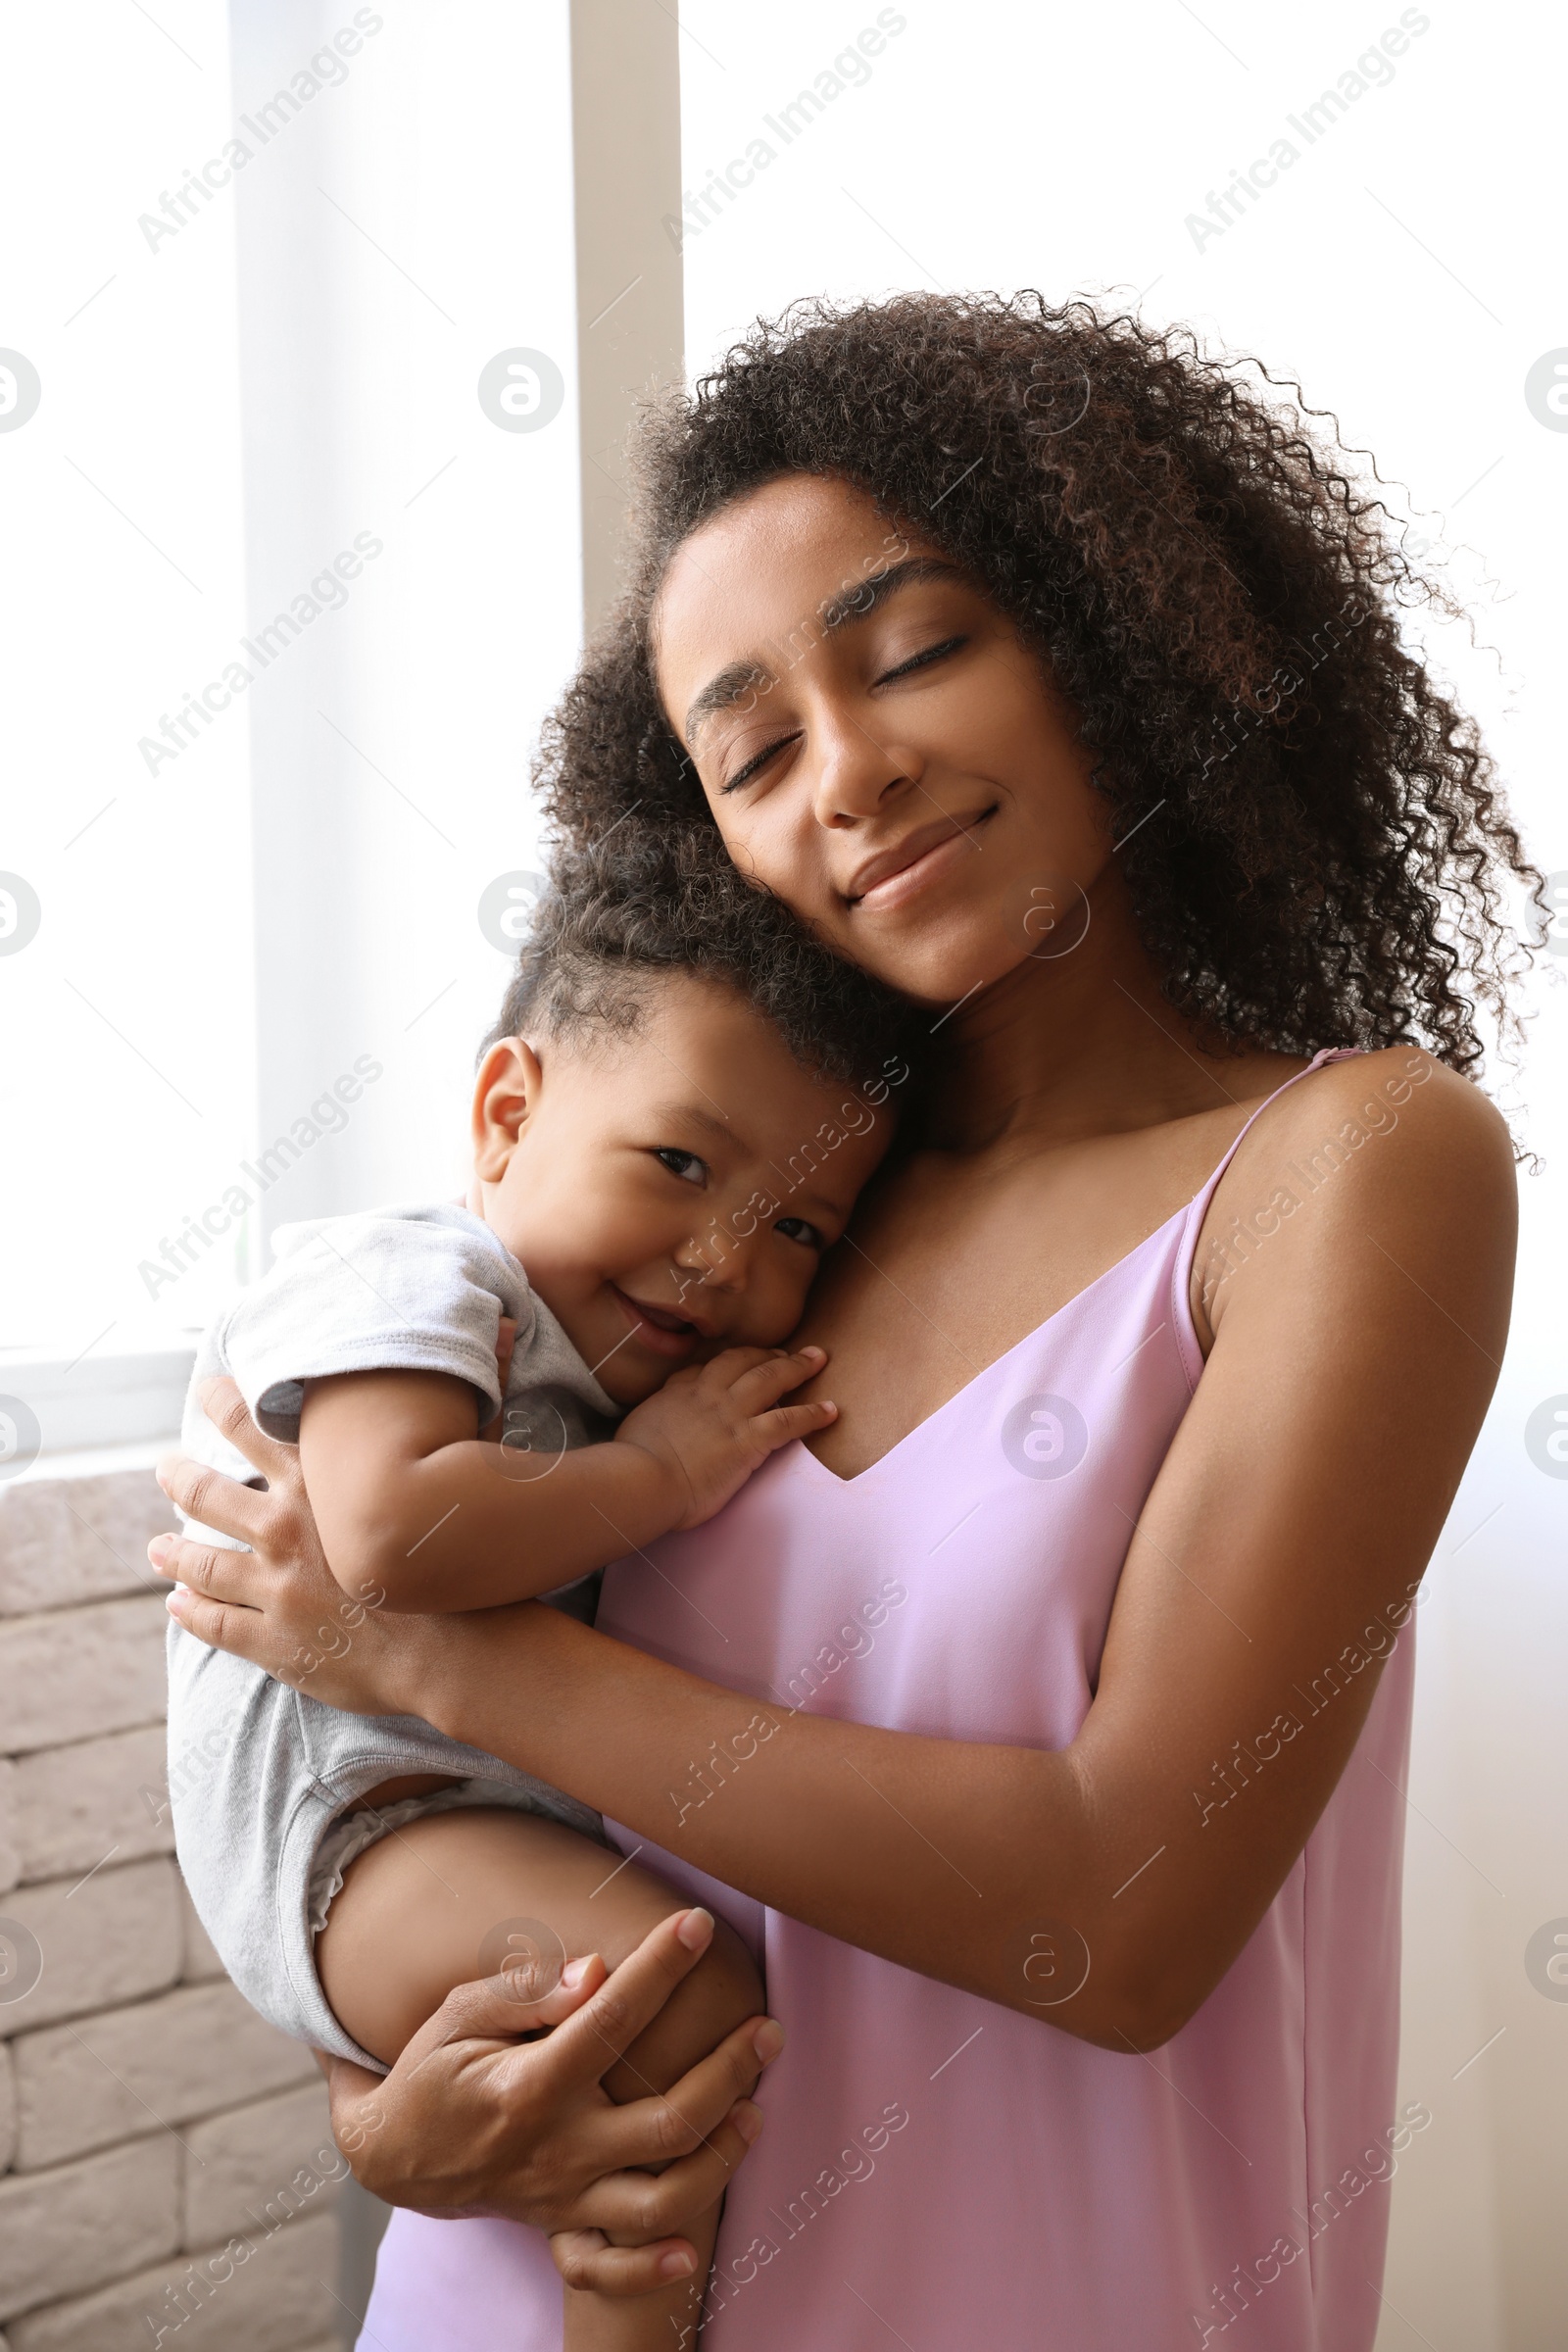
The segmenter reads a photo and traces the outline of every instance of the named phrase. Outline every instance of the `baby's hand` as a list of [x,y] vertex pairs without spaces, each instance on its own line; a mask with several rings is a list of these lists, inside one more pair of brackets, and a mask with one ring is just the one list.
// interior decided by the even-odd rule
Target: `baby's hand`
[[729,1348],[704,1365],[680,1371],[621,1421],[615,1440],[639,1446],[669,1472],[678,1516],[670,1521],[671,1528],[691,1528],[715,1514],[774,1449],[826,1426],[836,1417],[837,1405],[827,1401],[783,1405],[777,1399],[818,1373],[826,1359],[825,1351],[813,1346],[792,1353],[752,1348]]

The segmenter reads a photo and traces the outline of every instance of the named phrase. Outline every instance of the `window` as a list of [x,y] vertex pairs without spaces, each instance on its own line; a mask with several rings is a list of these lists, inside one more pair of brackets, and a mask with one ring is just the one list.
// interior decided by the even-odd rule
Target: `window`
[[[30,234],[14,252],[7,333],[39,381],[36,411],[0,439],[6,501],[5,633],[15,657],[5,731],[0,962],[7,1109],[0,1222],[9,1239],[4,1344],[63,1360],[153,1347],[201,1326],[284,1219],[461,1187],[471,1053],[500,1001],[510,949],[485,902],[495,883],[540,862],[525,767],[539,718],[570,668],[580,632],[572,172],[566,10],[483,8],[461,27],[435,12],[267,10],[190,0],[183,6],[94,14],[95,70],[83,75],[75,22],[41,11],[13,25],[4,168]],[[71,169],[61,166],[58,93],[73,91]],[[514,430],[509,403],[545,421]]]

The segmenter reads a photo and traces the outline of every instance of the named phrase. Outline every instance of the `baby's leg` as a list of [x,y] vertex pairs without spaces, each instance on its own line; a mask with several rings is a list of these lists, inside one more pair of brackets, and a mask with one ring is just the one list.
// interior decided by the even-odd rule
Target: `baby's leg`
[[[632,1863],[619,1867],[607,1849],[543,1817],[504,1809],[471,1808],[418,1818],[370,1846],[351,1865],[315,1948],[326,1999],[349,2034],[389,2065],[455,1985],[497,1969],[495,1931],[509,1921],[540,1921],[559,1936],[567,1960],[598,1951],[612,1971],[634,1950],[652,1927],[683,1904],[672,1890]],[[720,1920],[709,1949],[653,2022],[605,2078],[605,2089],[619,2103],[666,2089],[737,2026],[765,2007],[760,1978],[740,1939]],[[687,2230],[700,2260],[693,2278],[644,2297],[617,2299],[566,2289],[564,2352],[679,2352],[693,2344],[720,2211],[718,2205]]]

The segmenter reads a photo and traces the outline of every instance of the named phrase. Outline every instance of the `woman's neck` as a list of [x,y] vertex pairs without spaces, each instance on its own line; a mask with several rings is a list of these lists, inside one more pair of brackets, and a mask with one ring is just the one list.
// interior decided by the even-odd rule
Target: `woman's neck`
[[935,1149],[969,1152],[1033,1151],[1097,1135],[1134,1130],[1221,1106],[1253,1092],[1261,1054],[1231,1054],[1180,1017],[1163,999],[1159,974],[1142,944],[1119,873],[1113,867],[1093,887],[1089,929],[1077,947],[1055,956],[1026,958],[951,1015],[948,1063],[927,1115],[924,1141]]

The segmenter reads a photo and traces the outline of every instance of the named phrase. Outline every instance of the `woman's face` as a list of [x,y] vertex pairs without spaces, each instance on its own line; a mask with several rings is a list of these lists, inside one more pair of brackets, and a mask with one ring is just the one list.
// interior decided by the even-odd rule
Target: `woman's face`
[[1110,851],[1103,805],[1087,781],[1093,761],[1074,721],[1000,609],[931,542],[891,526],[866,495],[836,479],[790,474],[736,502],[691,535],[674,554],[653,613],[658,683],[668,720],[691,757],[735,863],[772,889],[839,952],[908,995],[950,1004],[996,981],[1026,958],[1047,958],[1076,946]]

